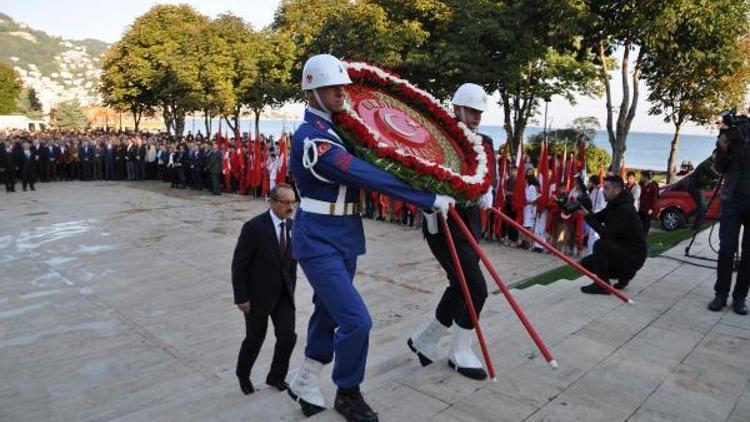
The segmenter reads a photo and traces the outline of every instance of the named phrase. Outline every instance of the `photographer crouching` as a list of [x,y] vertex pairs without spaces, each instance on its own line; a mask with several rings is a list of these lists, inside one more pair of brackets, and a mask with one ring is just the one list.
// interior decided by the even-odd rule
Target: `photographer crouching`
[[748,237],[748,224],[750,224],[750,147],[739,127],[735,126],[733,121],[725,116],[717,143],[715,168],[725,176],[721,194],[721,207],[719,237],[720,243],[718,256],[717,277],[714,288],[715,298],[708,304],[708,310],[719,312],[726,306],[731,284],[735,255],[738,249],[740,228],[744,227],[741,257],[736,283],[732,295],[732,306],[735,313],[742,315],[747,315],[746,298],[750,281],[749,274],[750,235]]
[[[643,265],[646,258],[646,239],[640,219],[634,206],[634,199],[632,195],[625,187],[623,179],[615,174],[604,179],[604,196],[607,204],[604,209],[596,213],[591,213],[592,203],[589,197],[585,194],[578,197],[574,203],[568,206],[568,210],[581,212],[589,225],[600,237],[594,245],[592,254],[587,256],[581,261],[581,265],[609,284],[609,279],[618,279],[613,288],[624,289]],[[582,292],[588,294],[609,294],[609,292],[595,283],[581,287]]]

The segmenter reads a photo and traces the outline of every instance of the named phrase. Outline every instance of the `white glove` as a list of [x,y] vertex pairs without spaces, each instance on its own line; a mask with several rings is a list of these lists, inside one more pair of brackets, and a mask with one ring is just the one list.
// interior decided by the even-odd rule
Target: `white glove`
[[449,196],[441,195],[437,194],[433,206],[433,210],[439,212],[446,218],[448,217],[448,212],[451,205],[455,205],[456,202],[455,199]]
[[438,233],[438,226],[437,215],[435,212],[424,210],[422,210],[423,215],[426,223],[426,227],[429,234],[434,235]]
[[492,207],[493,203],[493,195],[491,190],[488,190],[485,194],[480,197],[479,204],[480,209],[482,210],[486,210]]

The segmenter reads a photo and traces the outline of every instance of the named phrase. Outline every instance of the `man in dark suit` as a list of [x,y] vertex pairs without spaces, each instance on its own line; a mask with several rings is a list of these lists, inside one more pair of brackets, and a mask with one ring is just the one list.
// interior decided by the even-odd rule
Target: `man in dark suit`
[[243,394],[255,392],[250,379],[250,374],[265,337],[269,315],[273,321],[276,340],[272,364],[265,382],[281,391],[286,390],[288,386],[285,380],[288,370],[290,357],[296,342],[294,295],[297,263],[292,257],[292,222],[291,218],[296,202],[295,193],[289,185],[279,184],[269,193],[270,210],[250,220],[244,225],[235,250],[232,265],[232,279],[235,303],[245,316],[246,334],[239,353],[236,373]]
[[34,185],[36,181],[36,174],[37,162],[39,158],[35,149],[28,141],[23,144],[21,155],[19,154],[21,166],[22,187],[23,191],[27,191],[28,186],[33,192],[35,189]]
[[222,153],[218,147],[218,143],[214,142],[212,146],[212,151],[208,153],[207,166],[210,177],[211,187],[213,195],[220,195],[222,189],[221,185],[222,173]]
[[88,140],[84,141],[79,150],[79,156],[81,163],[81,179],[85,181],[91,180],[93,175],[93,161],[92,150],[90,146]]

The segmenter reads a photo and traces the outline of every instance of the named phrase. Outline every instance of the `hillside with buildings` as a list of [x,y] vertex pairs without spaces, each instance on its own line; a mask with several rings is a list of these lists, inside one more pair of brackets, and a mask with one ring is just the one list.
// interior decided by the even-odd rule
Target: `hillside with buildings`
[[46,114],[56,103],[76,98],[82,105],[94,105],[100,101],[97,89],[100,72],[101,56],[108,47],[107,43],[92,39],[78,41],[62,39],[31,28],[20,22],[15,21],[7,15],[0,13],[0,61],[5,62],[16,70],[22,79],[24,86],[35,90]]

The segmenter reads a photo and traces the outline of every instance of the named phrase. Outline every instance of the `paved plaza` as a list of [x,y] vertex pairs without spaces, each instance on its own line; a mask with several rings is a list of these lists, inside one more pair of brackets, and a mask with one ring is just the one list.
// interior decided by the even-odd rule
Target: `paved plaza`
[[[293,421],[306,420],[290,398],[263,384],[273,348],[273,335],[270,331],[251,378],[259,391],[249,396],[241,395],[234,374],[237,353],[244,334],[243,318],[232,302],[230,259],[243,222],[266,209],[265,202],[234,195],[215,197],[190,191],[176,191],[161,183],[73,182],[38,185],[37,191],[2,196],[0,208],[0,421]],[[582,279],[512,291],[561,365],[555,372],[544,362],[500,293],[488,299],[482,321],[498,376],[497,383],[471,381],[451,372],[443,360],[423,369],[404,343],[431,313],[446,283],[418,230],[366,220],[368,254],[359,259],[356,280],[374,320],[364,393],[383,421],[750,421],[750,319],[730,312],[712,313],[704,309],[712,294],[714,271],[663,257],[650,259],[626,291],[636,302],[628,306],[610,297],[581,295]],[[556,258],[492,244],[484,250],[509,285],[559,265]],[[291,362],[292,372],[300,362],[305,341],[306,321],[311,312],[311,289],[300,270],[296,293],[298,342]],[[702,233],[692,251],[711,257],[706,233]],[[332,409],[307,421],[343,421]],[[331,405],[334,392],[327,367],[323,389]],[[667,254],[678,257],[685,245],[679,245]],[[450,335],[441,340],[445,357]]]

